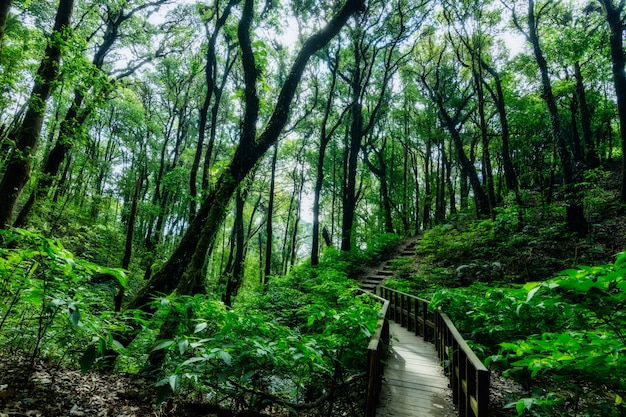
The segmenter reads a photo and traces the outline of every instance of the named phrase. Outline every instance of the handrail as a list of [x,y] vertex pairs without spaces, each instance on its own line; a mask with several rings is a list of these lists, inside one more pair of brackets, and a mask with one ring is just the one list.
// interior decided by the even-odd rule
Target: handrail
[[367,365],[365,407],[365,417],[375,417],[377,404],[378,406],[382,384],[382,379],[384,368],[384,360],[386,356],[390,340],[389,325],[388,318],[390,301],[373,294],[370,294],[383,304],[379,314],[379,319],[377,328],[371,338],[368,346],[367,359]]
[[410,331],[414,331],[416,336],[422,336],[426,342],[434,340],[435,326],[434,313],[428,310],[429,300],[421,298],[383,286],[379,286],[381,297],[390,301],[389,315],[390,319],[405,327]]
[[483,417],[488,415],[489,409],[489,371],[467,344],[447,315],[440,311],[428,311],[429,301],[412,295],[381,286],[380,291],[382,297],[389,300],[389,315],[392,320],[421,336],[426,340],[431,340],[431,333],[439,358],[447,369],[453,394],[453,403],[458,406],[459,416],[468,416]]

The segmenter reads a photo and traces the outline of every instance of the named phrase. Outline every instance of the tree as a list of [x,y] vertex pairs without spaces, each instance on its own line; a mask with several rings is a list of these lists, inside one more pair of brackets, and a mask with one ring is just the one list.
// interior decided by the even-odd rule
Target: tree
[[431,38],[420,53],[421,67],[418,71],[417,76],[426,90],[426,95],[435,104],[439,119],[450,135],[455,146],[457,157],[463,173],[469,180],[476,202],[476,210],[479,215],[484,216],[490,215],[492,208],[489,199],[482,186],[474,165],[471,159],[467,156],[461,131],[464,124],[472,113],[468,108],[473,94],[473,85],[465,79],[460,78],[461,72],[452,58],[445,46],[436,45]]
[[552,89],[547,62],[540,44],[538,26],[542,15],[552,3],[548,2],[544,3],[536,10],[535,0],[528,0],[528,9],[526,17],[526,29],[523,28],[514,8],[512,10],[514,23],[517,28],[525,37],[527,41],[532,47],[534,56],[537,62],[541,76],[542,96],[548,108],[554,141],[557,147],[560,158],[566,196],[566,220],[570,231],[583,235],[587,233],[588,226],[584,214],[583,207],[580,197],[576,191],[576,182],[574,170],[572,163],[572,153],[568,146],[562,127],[555,97]]
[[357,166],[365,137],[370,134],[384,113],[388,90],[392,77],[410,54],[411,50],[400,52],[400,45],[406,41],[412,30],[418,30],[423,14],[421,9],[425,6],[424,1],[409,5],[402,1],[387,4],[383,2],[373,2],[368,13],[356,23],[351,33],[352,61],[347,75],[341,76],[350,87],[350,122],[348,142],[345,148],[345,167],[342,200],[341,251],[348,251],[352,249],[355,212],[358,198],[356,186]]
[[2,47],[6,25],[9,13],[11,6],[12,0],[3,0],[0,4],[0,52],[2,51]]
[[331,80],[328,95],[328,101],[322,102],[324,111],[321,122],[318,156],[316,166],[316,179],[314,188],[313,215],[312,245],[311,250],[311,265],[316,266],[319,262],[319,257],[320,215],[320,203],[321,195],[324,179],[324,164],[327,147],[337,130],[341,125],[348,108],[347,106],[333,124],[329,126],[329,121],[334,104],[338,75],[340,55],[338,49],[334,53],[330,53],[326,60],[329,67]]
[[617,104],[620,127],[620,131],[622,154],[622,172],[620,202],[626,205],[626,73],[625,69],[626,63],[626,57],[624,53],[623,38],[623,33],[626,17],[624,14],[625,2],[620,0],[616,6],[613,0],[598,0],[604,12],[610,35],[609,39],[614,87]]
[[22,122],[10,136],[15,145],[13,149],[0,184],[0,227],[6,227],[11,224],[16,204],[21,193],[30,176],[31,171],[32,159],[38,146],[47,103],[50,96],[55,82],[58,77],[62,54],[65,44],[71,33],[69,26],[74,6],[74,0],[60,0],[52,33],[49,38],[45,52],[38,69],[28,106]]

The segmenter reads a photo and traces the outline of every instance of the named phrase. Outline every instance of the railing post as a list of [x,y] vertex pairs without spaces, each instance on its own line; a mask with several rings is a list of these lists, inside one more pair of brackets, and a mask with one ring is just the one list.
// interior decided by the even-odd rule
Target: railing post
[[477,409],[477,417],[484,417],[489,415],[489,387],[490,383],[489,378],[489,371],[481,370],[477,370],[477,385],[476,389]]
[[426,302],[422,302],[422,310],[423,330],[423,338],[426,342],[428,339],[428,335],[427,314],[427,304]]
[[405,300],[405,306],[406,312],[405,310],[406,324],[407,330],[410,331],[410,321],[411,303],[411,299],[409,295],[406,295]]
[[403,294],[399,294],[399,323],[401,327],[405,327],[404,322],[404,302],[405,298]]
[[413,329],[416,336],[420,336],[419,331],[419,301],[416,297],[413,300],[413,307],[414,325],[414,329]]

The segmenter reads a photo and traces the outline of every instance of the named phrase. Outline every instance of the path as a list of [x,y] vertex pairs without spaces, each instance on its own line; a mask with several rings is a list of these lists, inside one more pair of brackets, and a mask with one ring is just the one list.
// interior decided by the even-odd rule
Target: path
[[392,347],[384,373],[380,404],[377,410],[377,417],[439,417],[453,415],[454,411],[449,396],[448,379],[444,374],[434,346],[410,332],[396,323],[390,322],[390,328],[392,335]]
[[[455,415],[450,390],[448,386],[449,380],[445,375],[433,344],[426,342],[398,324],[390,321],[390,329],[392,337],[392,345],[384,372],[383,383],[379,407],[376,412],[377,417],[446,417]],[[362,289],[375,293],[380,285],[393,274],[386,261],[377,268],[371,271],[360,280]],[[399,248],[395,258],[415,258],[415,240],[411,239]]]

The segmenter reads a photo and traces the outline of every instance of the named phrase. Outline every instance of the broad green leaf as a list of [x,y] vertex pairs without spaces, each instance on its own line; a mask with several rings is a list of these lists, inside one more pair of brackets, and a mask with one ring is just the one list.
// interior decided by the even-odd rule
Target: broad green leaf
[[526,301],[527,304],[534,296],[541,287],[539,286],[537,286],[535,287],[529,291]]
[[223,350],[220,350],[218,354],[219,354],[220,357],[224,362],[227,366],[230,366],[232,361],[232,356],[227,352]]
[[208,323],[206,322],[201,322],[195,326],[194,333],[197,333],[205,329],[208,325]]
[[169,386],[170,386],[172,391],[175,391],[179,381],[179,376],[177,375],[172,375],[168,377]]
[[523,287],[526,291],[530,291],[535,288],[540,286],[542,284],[539,282],[527,282]]
[[168,347],[174,344],[175,342],[172,340],[163,340],[165,341],[161,341],[158,345],[154,347],[151,351],[155,351],[163,349]]
[[70,321],[74,326],[78,326],[80,319],[80,313],[77,306],[75,304],[71,304],[68,308],[68,313]]
[[186,360],[179,365],[181,367],[183,367],[190,364],[198,362],[205,362],[207,359],[203,357],[194,357],[187,360]]
[[179,351],[181,355],[184,354],[189,345],[189,341],[186,339],[182,339],[184,340],[179,341],[178,345]]

